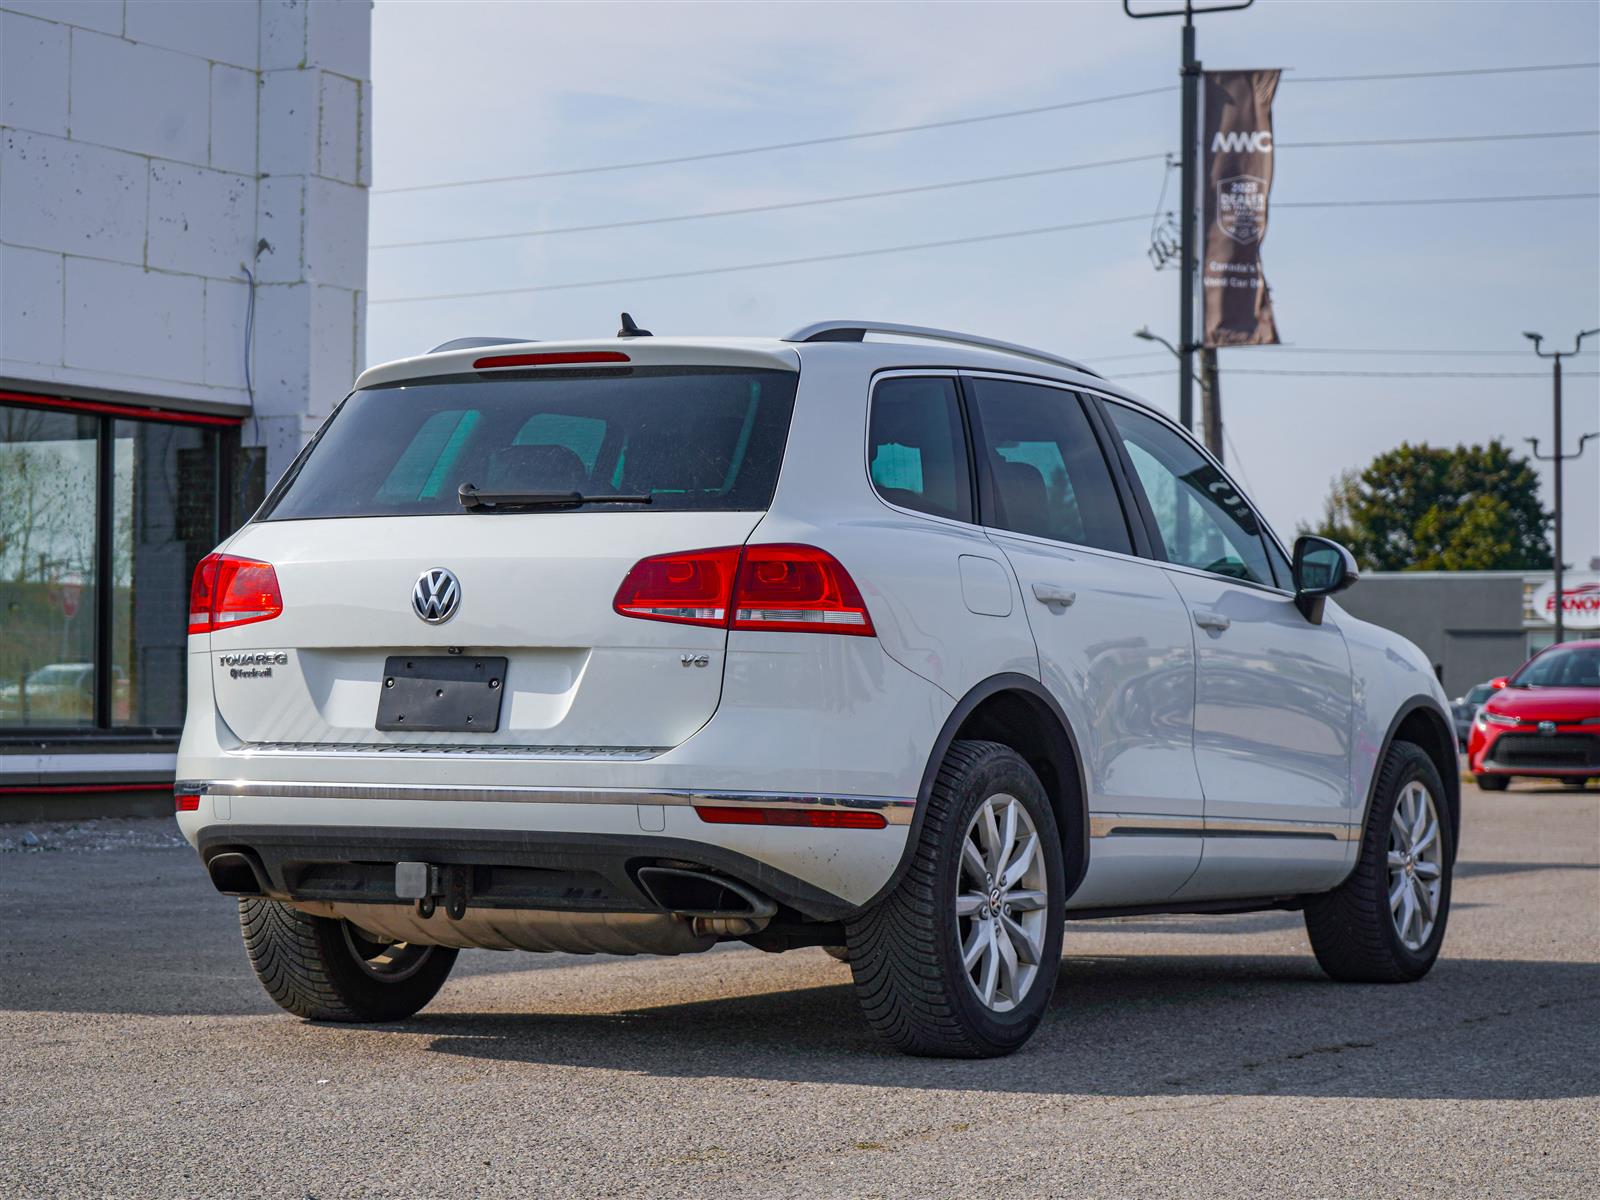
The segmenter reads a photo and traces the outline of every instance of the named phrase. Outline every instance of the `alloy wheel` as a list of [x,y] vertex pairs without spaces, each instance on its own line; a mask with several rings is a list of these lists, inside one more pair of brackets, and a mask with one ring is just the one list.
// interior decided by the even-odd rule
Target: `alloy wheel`
[[1427,943],[1437,921],[1443,876],[1439,816],[1432,795],[1420,781],[1413,780],[1402,788],[1392,816],[1387,861],[1389,880],[1389,905],[1395,930],[1406,948],[1416,953]]
[[963,836],[954,916],[965,974],[978,999],[993,1012],[1008,1012],[1022,1001],[1038,976],[1048,917],[1048,877],[1036,827],[1021,801],[1003,792],[987,798],[976,810]]

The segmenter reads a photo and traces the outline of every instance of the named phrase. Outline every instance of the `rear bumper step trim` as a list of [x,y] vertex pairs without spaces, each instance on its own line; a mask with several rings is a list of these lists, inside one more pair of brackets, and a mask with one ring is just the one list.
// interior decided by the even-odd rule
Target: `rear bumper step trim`
[[307,782],[232,780],[179,780],[174,786],[177,793],[246,798],[284,798],[346,800],[409,800],[447,802],[688,806],[705,805],[800,809],[856,809],[881,813],[889,825],[910,825],[916,799],[875,796],[651,789],[598,789],[500,786],[462,787],[403,784],[355,784]]

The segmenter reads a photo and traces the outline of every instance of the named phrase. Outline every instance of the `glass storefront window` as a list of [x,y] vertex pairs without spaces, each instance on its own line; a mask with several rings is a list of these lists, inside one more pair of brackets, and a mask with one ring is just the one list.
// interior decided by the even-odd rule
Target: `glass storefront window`
[[111,577],[113,698],[112,724],[167,727],[181,726],[184,704],[187,605],[190,580],[197,562],[218,543],[218,448],[214,431],[198,426],[117,420],[112,425],[113,464]]
[[96,715],[96,508],[99,419],[87,415],[0,406],[0,730],[16,727],[93,725]]
[[192,419],[124,419],[110,413],[70,411],[41,405],[0,403],[0,737],[73,730],[175,731],[183,719],[188,588],[195,564],[233,528],[232,516],[261,495],[256,462],[241,458],[231,424]]

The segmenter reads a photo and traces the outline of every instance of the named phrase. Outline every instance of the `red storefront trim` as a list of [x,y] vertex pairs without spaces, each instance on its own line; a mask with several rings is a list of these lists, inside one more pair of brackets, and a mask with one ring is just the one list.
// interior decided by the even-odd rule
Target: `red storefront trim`
[[29,794],[88,794],[155,791],[171,792],[172,783],[128,783],[124,784],[102,784],[52,785],[48,784],[0,787],[0,795]]
[[243,417],[185,412],[137,405],[0,391],[0,402],[18,402],[30,406],[181,424],[228,427],[239,427],[243,421]]

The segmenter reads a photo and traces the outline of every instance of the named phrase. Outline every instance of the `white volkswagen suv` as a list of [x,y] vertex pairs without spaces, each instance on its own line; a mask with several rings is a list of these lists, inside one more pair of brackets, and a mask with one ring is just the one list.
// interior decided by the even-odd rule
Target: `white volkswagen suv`
[[908,1053],[981,1057],[1015,1050],[1041,1021],[1058,974],[1065,920],[1137,913],[1302,909],[1318,961],[1337,980],[1407,981],[1428,972],[1444,935],[1460,811],[1449,702],[1417,649],[1326,600],[1357,577],[1348,552],[1304,536],[1289,557],[1246,497],[1186,432],[1086,367],[1041,351],[943,331],[859,322],[824,322],[776,339],[651,338],[626,319],[618,338],[572,344],[472,339],[368,370],[244,528],[198,566],[190,608],[188,716],[178,759],[177,818],[220,892],[238,897],[249,958],[274,1001],[315,1021],[397,1021],[428,1003],[463,948],[673,955],[738,940],[771,952],[818,945],[847,960],[869,1023]]

